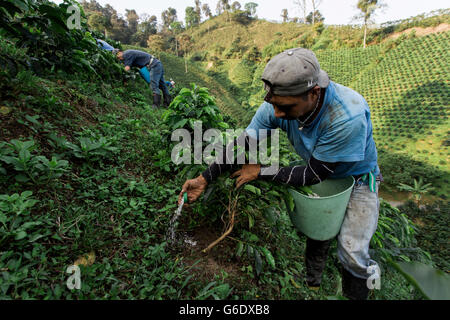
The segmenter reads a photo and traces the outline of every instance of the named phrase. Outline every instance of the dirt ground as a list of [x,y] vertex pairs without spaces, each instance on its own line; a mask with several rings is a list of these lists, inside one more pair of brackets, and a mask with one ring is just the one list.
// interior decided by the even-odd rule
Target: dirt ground
[[408,34],[413,30],[417,31],[416,32],[416,36],[420,36],[418,37],[429,35],[427,34],[432,34],[441,32],[445,32],[450,30],[450,24],[444,23],[441,24],[435,27],[430,27],[424,28],[420,27],[416,27],[404,30],[404,31],[396,33],[393,34],[386,39],[384,40],[386,41],[390,39],[394,39],[394,40],[401,36],[403,34]]

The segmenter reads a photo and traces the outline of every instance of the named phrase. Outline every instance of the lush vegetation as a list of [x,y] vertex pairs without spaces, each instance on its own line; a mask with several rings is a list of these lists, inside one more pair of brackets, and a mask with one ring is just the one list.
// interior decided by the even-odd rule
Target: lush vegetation
[[[185,73],[185,60],[167,53],[158,53],[166,68],[166,74],[177,81],[176,98],[167,110],[154,110],[151,106],[151,91],[135,73],[125,73],[111,54],[98,48],[85,22],[80,30],[66,28],[68,0],[58,6],[47,1],[2,1],[7,4],[0,13],[0,123],[0,299],[325,299],[342,295],[335,241],[332,246],[320,292],[310,291],[303,282],[305,271],[303,260],[305,240],[295,232],[286,212],[283,187],[259,181],[238,190],[233,189],[233,181],[224,176],[210,186],[202,200],[184,211],[178,226],[179,242],[169,243],[165,236],[183,182],[205,169],[204,165],[175,165],[170,159],[172,147],[170,136],[174,129],[183,128],[192,131],[195,120],[202,120],[207,128],[237,128],[251,108],[237,108],[244,90],[219,74],[205,73],[194,63],[189,63],[189,72]],[[444,242],[439,249],[432,246],[435,237],[446,240],[448,221],[432,221],[441,226],[438,231],[418,228],[411,220],[410,210],[397,210],[382,200],[379,227],[372,243],[372,255],[382,265],[382,290],[371,292],[371,299],[422,299],[422,295],[405,280],[390,261],[416,261],[446,269],[448,258]],[[74,264],[81,266],[82,290],[68,290],[66,267]],[[284,136],[279,159],[284,166],[297,158]],[[234,231],[205,255],[201,252],[231,225]],[[432,218],[448,217],[448,207],[441,205]],[[262,68],[242,62],[242,66],[258,72]],[[233,80],[246,74],[235,69]]]

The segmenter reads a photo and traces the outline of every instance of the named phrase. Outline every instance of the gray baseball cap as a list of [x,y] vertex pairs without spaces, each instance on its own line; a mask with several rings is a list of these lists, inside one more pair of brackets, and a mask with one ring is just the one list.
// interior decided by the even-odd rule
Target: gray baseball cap
[[287,50],[271,59],[266,66],[261,79],[271,88],[271,93],[275,95],[284,96],[293,96],[300,95],[317,85],[322,88],[328,87],[330,80],[328,75],[325,71],[321,70],[320,65],[314,53],[310,50],[302,48],[296,48]]

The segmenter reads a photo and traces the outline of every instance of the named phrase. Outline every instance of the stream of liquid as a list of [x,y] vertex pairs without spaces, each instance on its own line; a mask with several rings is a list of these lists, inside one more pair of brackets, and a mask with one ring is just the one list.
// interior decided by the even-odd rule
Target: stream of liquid
[[177,221],[181,214],[184,203],[184,197],[182,197],[181,202],[170,221],[169,228],[166,234],[166,240],[168,240],[170,242],[174,242],[175,240],[175,230],[177,225]]

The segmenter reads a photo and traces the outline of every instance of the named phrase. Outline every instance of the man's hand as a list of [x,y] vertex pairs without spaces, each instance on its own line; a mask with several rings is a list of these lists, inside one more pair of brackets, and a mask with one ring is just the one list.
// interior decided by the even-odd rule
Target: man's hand
[[238,189],[244,184],[258,179],[258,176],[260,172],[261,166],[260,164],[246,164],[242,166],[241,170],[239,170],[233,173],[230,177],[231,178],[238,177],[236,183],[236,189]]
[[195,202],[203,192],[206,188],[208,184],[205,178],[201,175],[195,179],[187,180],[183,186],[178,198],[178,204],[181,204],[181,200],[183,196],[183,195],[186,191],[188,194],[188,202],[191,203]]
[[125,66],[125,71],[129,71],[131,69],[130,66]]

